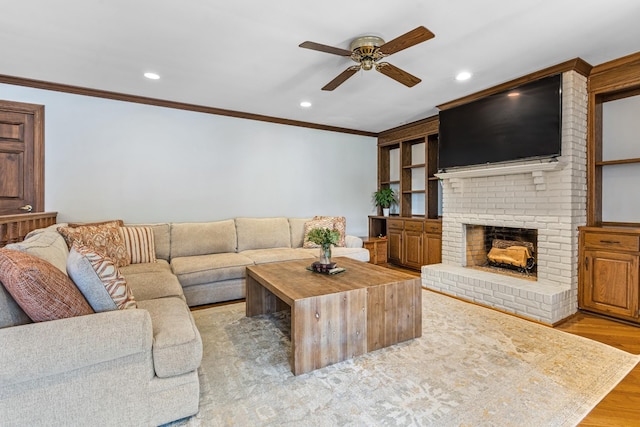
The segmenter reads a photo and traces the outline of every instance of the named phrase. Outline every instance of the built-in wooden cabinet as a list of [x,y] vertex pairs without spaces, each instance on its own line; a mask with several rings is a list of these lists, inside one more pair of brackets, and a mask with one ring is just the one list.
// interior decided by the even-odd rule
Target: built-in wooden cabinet
[[363,244],[364,248],[368,250],[370,254],[370,263],[379,265],[380,264],[386,264],[388,260],[387,255],[387,238],[371,237],[363,237]]
[[587,227],[579,227],[579,263],[578,302],[581,309],[639,323],[640,278],[640,210],[635,207],[640,198],[640,187],[636,184],[640,179],[640,151],[638,147],[637,101],[640,94],[640,52],[593,68],[588,79],[587,192]]
[[580,246],[580,273],[579,308],[635,322],[640,320],[638,311],[639,307],[640,283],[639,279],[640,265],[640,229],[589,227],[581,227],[579,236]]
[[381,216],[369,216],[369,229],[373,236],[386,236],[387,248],[387,261],[391,263],[413,269],[419,269],[423,265],[441,263],[442,236],[440,219],[429,219],[413,217],[405,218],[398,216],[385,217]]
[[440,220],[426,220],[424,224],[423,243],[423,263],[424,265],[440,263],[442,258],[441,256],[442,246],[442,225]]
[[423,265],[431,263],[439,263],[441,259],[441,228],[439,214],[440,185],[437,177],[438,117],[433,117],[381,133],[378,140],[378,188],[388,187],[394,190],[398,199],[398,205],[393,208],[391,217],[383,217],[381,212],[369,218],[369,236],[387,236],[389,262],[417,270]]

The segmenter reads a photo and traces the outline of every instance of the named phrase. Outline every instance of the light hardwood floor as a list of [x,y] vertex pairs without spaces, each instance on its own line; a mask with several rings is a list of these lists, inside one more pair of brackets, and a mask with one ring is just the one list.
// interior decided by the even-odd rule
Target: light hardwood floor
[[[581,422],[579,426],[640,426],[640,365],[637,365]],[[627,324],[586,313],[581,312],[555,328],[561,330],[595,340],[634,354],[640,354],[640,327]]]

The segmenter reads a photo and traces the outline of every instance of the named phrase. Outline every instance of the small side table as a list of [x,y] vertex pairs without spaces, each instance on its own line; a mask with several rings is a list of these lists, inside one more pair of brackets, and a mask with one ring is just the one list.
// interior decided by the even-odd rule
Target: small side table
[[363,241],[363,246],[369,251],[370,255],[370,263],[375,264],[387,264],[387,237],[361,237]]

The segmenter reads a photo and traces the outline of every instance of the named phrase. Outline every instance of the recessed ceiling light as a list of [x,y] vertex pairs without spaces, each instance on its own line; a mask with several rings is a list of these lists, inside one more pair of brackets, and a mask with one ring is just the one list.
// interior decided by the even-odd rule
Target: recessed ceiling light
[[312,103],[308,101],[301,101],[299,105],[304,108],[310,108],[312,105]]
[[456,80],[460,81],[464,81],[470,79],[472,75],[470,72],[466,71],[462,71],[456,75]]
[[149,72],[145,72],[144,75],[145,78],[153,80],[157,80],[161,78],[160,77],[157,73]]

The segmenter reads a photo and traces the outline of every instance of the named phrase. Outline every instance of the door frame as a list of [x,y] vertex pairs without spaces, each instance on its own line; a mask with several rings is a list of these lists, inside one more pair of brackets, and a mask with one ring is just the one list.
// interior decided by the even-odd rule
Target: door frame
[[34,157],[33,166],[33,170],[27,172],[33,173],[34,196],[32,212],[44,212],[44,111],[44,105],[26,103],[4,100],[0,100],[0,110],[10,112],[14,112],[33,115],[33,153]]

